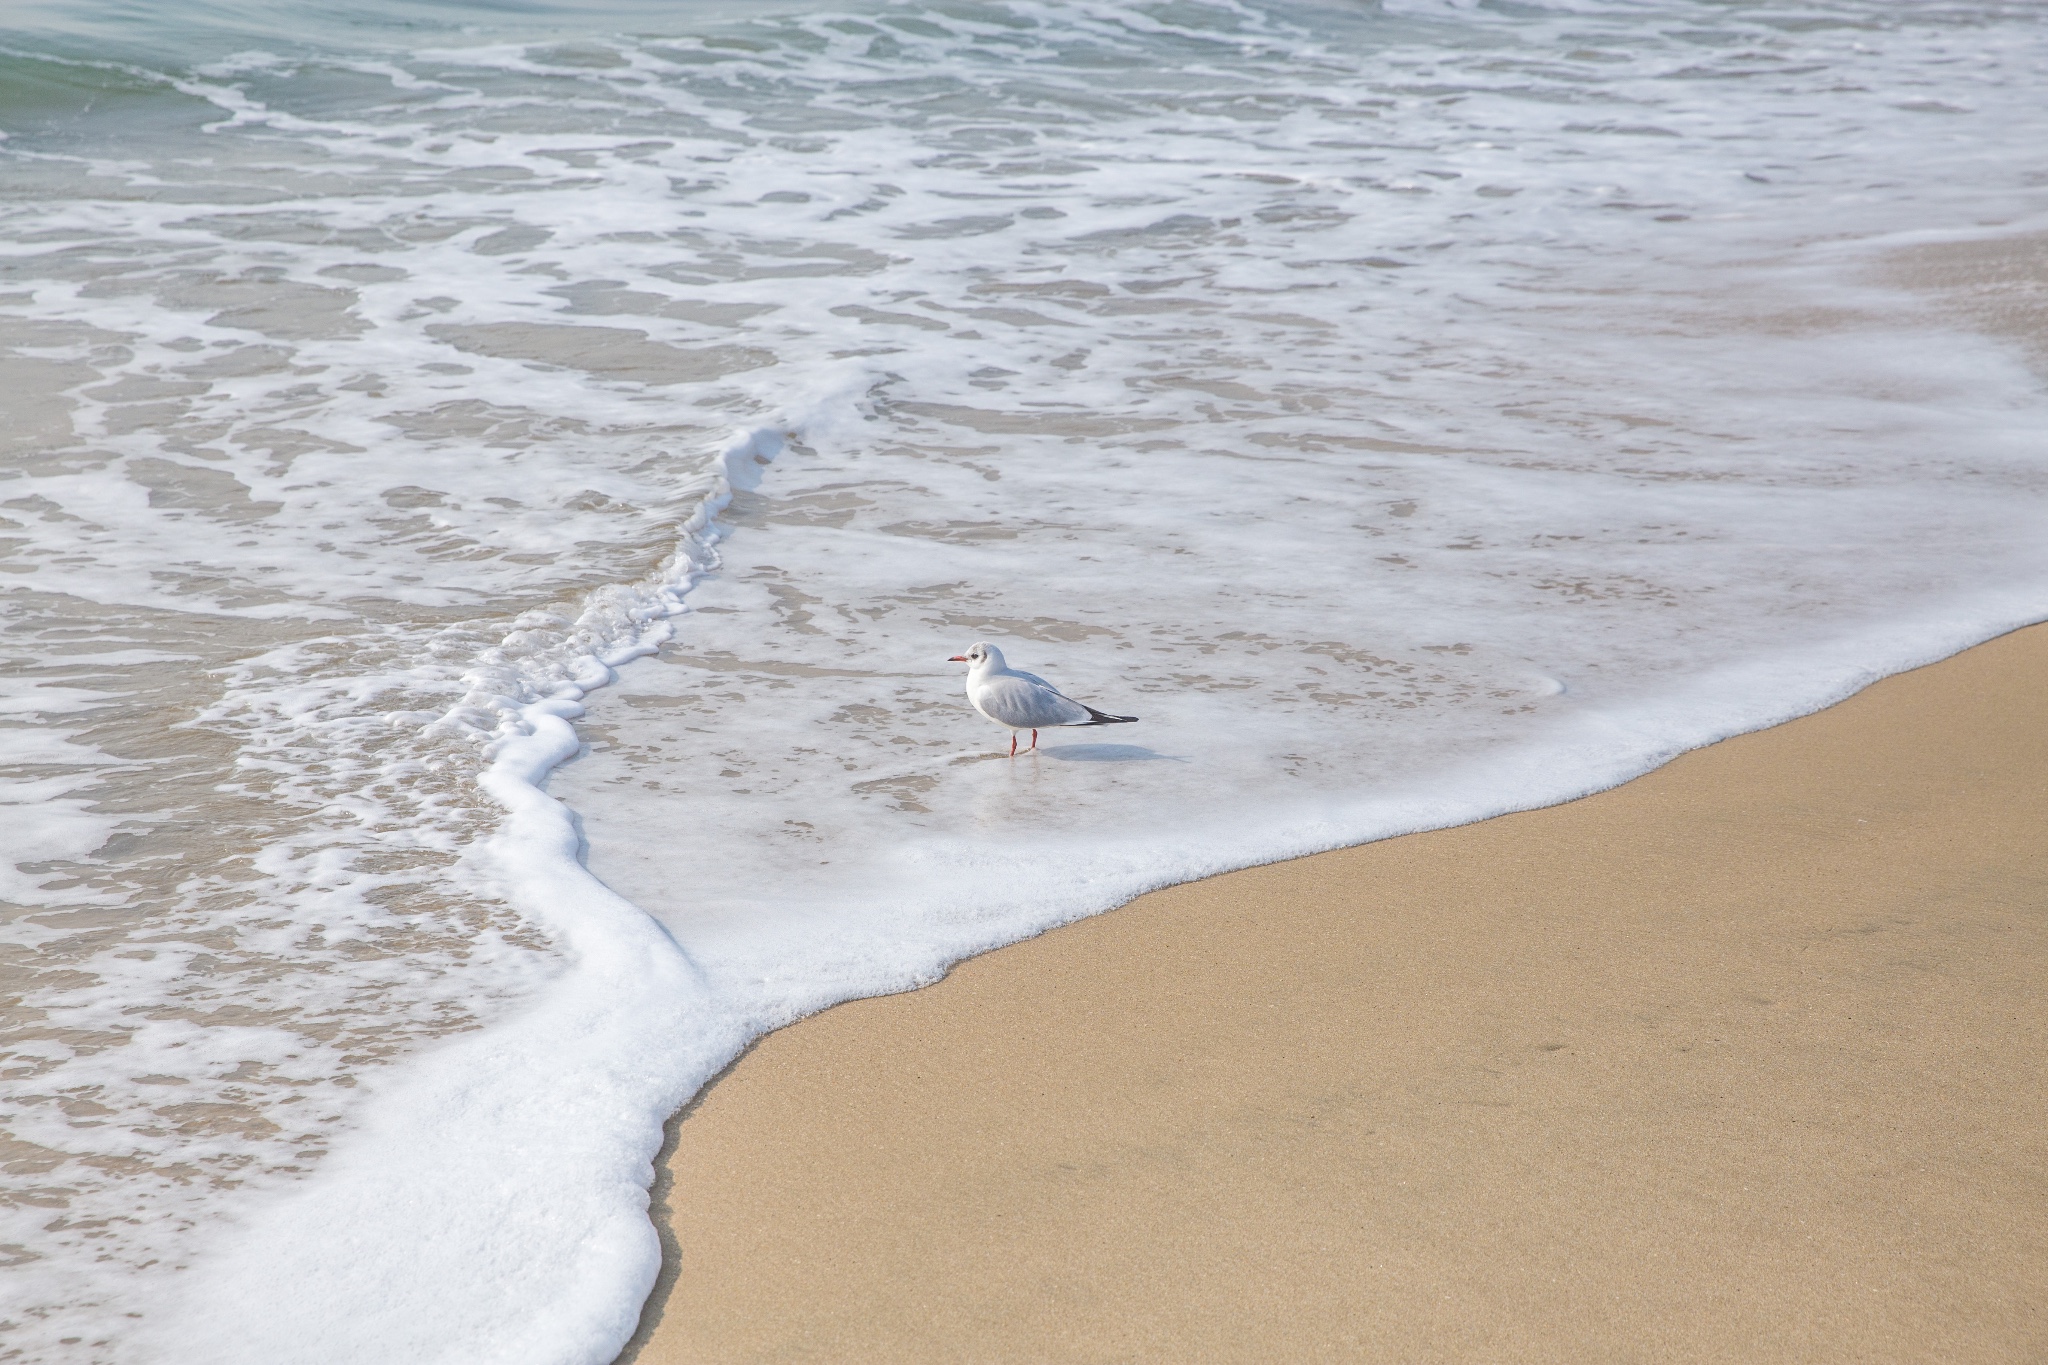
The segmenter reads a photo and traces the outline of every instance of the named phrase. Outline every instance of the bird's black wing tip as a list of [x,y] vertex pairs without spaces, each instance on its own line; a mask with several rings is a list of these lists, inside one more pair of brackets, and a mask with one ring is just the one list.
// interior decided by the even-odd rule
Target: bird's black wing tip
[[1105,713],[1083,704],[1092,719],[1085,723],[1089,726],[1137,722],[1139,718],[1134,716],[1118,716]]

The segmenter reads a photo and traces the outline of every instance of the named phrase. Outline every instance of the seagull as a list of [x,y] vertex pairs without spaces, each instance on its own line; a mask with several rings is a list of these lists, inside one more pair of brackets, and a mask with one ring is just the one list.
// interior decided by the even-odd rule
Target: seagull
[[1041,677],[1008,667],[999,648],[984,642],[975,644],[962,655],[953,656],[947,661],[969,663],[965,692],[972,705],[988,719],[1011,730],[1010,757],[1017,756],[1017,730],[1031,730],[1030,752],[1036,748],[1039,729],[1057,726],[1087,726],[1136,722],[1138,717],[1111,715],[1069,698]]

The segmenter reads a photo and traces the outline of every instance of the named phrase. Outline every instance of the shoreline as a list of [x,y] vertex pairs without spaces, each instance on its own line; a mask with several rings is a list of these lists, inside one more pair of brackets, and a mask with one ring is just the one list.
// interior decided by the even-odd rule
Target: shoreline
[[1827,710],[1691,752],[1632,782],[1564,804],[1206,878],[969,960],[922,991],[844,1003],[759,1040],[670,1123],[655,1192],[663,1273],[622,1362],[773,1359],[998,1360],[1184,1358],[2013,1360],[2048,1348],[2048,995],[2048,626],[2032,626],[1875,685]]

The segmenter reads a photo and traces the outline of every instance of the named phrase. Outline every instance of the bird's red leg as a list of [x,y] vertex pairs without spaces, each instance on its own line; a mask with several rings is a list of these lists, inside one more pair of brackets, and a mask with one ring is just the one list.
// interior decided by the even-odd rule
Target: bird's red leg
[[1017,738],[1013,730],[1010,755],[1013,759],[1016,755],[1017,749]]
[[1031,752],[1035,750],[1038,740],[1038,732],[1035,728],[1032,732],[1032,739],[1030,747]]

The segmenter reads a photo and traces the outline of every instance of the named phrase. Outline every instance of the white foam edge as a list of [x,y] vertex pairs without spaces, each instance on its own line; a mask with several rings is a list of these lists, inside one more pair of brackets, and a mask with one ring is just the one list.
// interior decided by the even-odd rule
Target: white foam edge
[[[659,650],[705,562],[687,551],[718,539],[714,518],[786,448],[785,432],[765,427],[738,430],[719,452],[712,486],[680,529],[682,543],[658,587],[668,613],[568,665],[572,681],[533,680],[552,694],[519,706],[500,698],[502,721],[478,785],[506,811],[498,830],[466,855],[467,869],[500,888],[519,914],[548,933],[562,968],[535,1000],[481,1031],[423,1051],[389,1075],[369,1077],[357,1122],[313,1177],[244,1211],[197,1254],[166,1302],[129,1339],[145,1358],[183,1361],[610,1361],[631,1331],[659,1266],[659,1246],[644,1209],[661,1124],[749,1039],[703,1035],[708,995],[700,975],[662,927],[586,871],[575,814],[541,789],[548,773],[581,749],[572,724],[589,689],[609,684],[621,665]],[[650,1074],[639,1043],[651,1036],[689,1036],[694,1028],[700,1045]],[[534,1302],[593,1304],[592,1312],[533,1317]],[[409,1231],[403,1247],[390,1234],[398,1216]],[[559,1258],[534,1258],[534,1246],[560,1248]],[[686,1057],[715,1059],[700,1073]]]
[[[576,700],[555,697],[520,709],[529,734],[502,742],[481,783],[507,810],[501,829],[475,851],[521,911],[549,931],[564,965],[536,998],[508,1019],[417,1055],[377,1087],[357,1127],[304,1185],[245,1217],[229,1245],[192,1265],[177,1308],[143,1335],[163,1358],[196,1362],[608,1362],[627,1338],[660,1264],[659,1247],[645,1207],[662,1122],[747,1040],[718,1024],[699,974],[666,931],[583,869],[574,814],[539,788],[548,771],[577,752]],[[649,1049],[649,1039],[689,1039],[686,1046]]]

